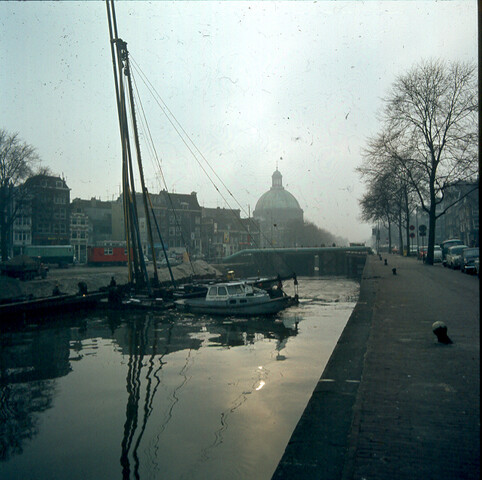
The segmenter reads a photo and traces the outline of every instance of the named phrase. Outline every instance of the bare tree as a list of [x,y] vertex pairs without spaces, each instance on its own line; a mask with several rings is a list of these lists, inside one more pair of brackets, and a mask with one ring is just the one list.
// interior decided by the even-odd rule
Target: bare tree
[[399,169],[405,173],[417,195],[422,208],[429,215],[429,230],[427,263],[432,264],[436,221],[452,204],[437,212],[437,206],[443,202],[445,194],[451,185],[461,181],[468,182],[478,179],[478,105],[475,66],[456,62],[426,61],[415,67],[406,74],[397,78],[388,96],[384,100],[383,120],[384,124],[383,132],[369,142],[368,150],[379,158],[396,162]]
[[[400,251],[403,252],[404,243],[407,245],[407,255],[410,255],[410,232],[409,228],[411,216],[416,206],[414,191],[411,180],[406,171],[401,168],[397,159],[392,157],[387,151],[385,134],[382,134],[368,141],[368,146],[363,150],[364,164],[356,170],[364,177],[369,191],[360,202],[362,207],[362,216],[365,221],[373,220],[382,222],[388,229],[390,239],[391,223],[395,223],[398,228]],[[412,177],[419,178],[419,174],[413,170]],[[403,230],[406,236],[405,243],[403,237]]]
[[9,235],[10,228],[24,205],[26,197],[26,193],[22,186],[25,179],[32,175],[34,165],[38,162],[38,157],[33,147],[22,141],[18,138],[18,134],[9,134],[5,129],[0,129],[0,253],[2,260],[8,259]]
[[367,181],[367,191],[360,201],[362,213],[362,220],[380,222],[388,229],[388,237],[389,251],[392,251],[392,238],[391,229],[394,217],[396,216],[397,207],[394,192],[396,188],[394,190],[393,178],[391,174],[385,170],[382,172],[374,172],[364,171]]

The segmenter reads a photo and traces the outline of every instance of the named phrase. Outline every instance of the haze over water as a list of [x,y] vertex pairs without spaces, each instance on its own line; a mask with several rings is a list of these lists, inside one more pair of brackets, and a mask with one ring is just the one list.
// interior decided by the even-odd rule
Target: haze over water
[[284,311],[274,319],[244,319],[213,318],[189,315],[105,312],[101,311],[54,321],[43,327],[32,325],[21,331],[3,332],[1,337],[0,478],[72,479],[103,478],[181,479],[270,478],[354,307],[358,296],[359,284],[353,280],[336,278],[322,279],[304,279],[300,281],[301,305]]

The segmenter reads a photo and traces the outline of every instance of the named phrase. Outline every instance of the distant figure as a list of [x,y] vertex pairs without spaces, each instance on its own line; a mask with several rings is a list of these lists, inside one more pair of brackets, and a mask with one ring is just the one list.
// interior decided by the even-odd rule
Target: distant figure
[[397,275],[396,268],[392,268],[392,271],[393,275]]
[[61,293],[59,288],[59,284],[57,282],[54,288],[53,287],[52,295],[55,296],[60,295]]
[[87,285],[86,283],[82,281],[83,282],[79,282],[78,285],[79,290],[78,294],[83,295],[87,294]]
[[437,321],[433,323],[432,328],[434,333],[437,337],[439,343],[448,344],[453,344],[452,340],[448,337],[447,332],[447,326],[443,323],[445,322]]
[[116,282],[114,278],[114,276],[112,276],[111,279],[110,283],[110,287],[114,287],[116,286]]
[[384,263],[385,267],[387,264],[388,266],[387,259],[384,259]]

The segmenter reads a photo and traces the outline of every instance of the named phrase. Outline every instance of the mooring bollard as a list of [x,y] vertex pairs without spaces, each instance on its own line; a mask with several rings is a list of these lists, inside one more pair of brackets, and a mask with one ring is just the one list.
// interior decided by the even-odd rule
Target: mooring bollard
[[432,328],[433,332],[437,337],[439,343],[448,344],[453,344],[452,340],[448,337],[447,332],[447,327],[444,322],[440,321],[437,321],[432,324]]

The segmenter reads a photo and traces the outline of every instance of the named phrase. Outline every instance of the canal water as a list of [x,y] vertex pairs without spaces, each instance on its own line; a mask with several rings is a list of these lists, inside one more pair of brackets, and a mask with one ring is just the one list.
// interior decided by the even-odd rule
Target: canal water
[[359,284],[351,279],[335,278],[301,278],[299,288],[301,304],[286,310],[274,318],[243,319],[206,317],[176,313],[163,314],[99,311],[52,319],[47,322],[1,332],[0,371],[0,479],[225,479],[270,479],[358,298]]

